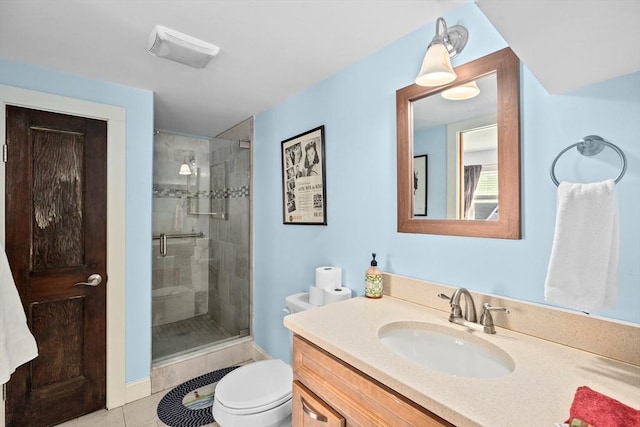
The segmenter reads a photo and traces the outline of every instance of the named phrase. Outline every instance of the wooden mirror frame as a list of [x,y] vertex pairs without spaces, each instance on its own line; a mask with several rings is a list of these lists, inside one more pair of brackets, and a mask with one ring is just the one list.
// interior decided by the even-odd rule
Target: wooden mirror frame
[[[519,85],[519,60],[509,47],[454,68],[458,78],[450,84],[436,87],[424,87],[413,84],[396,91],[397,125],[397,198],[398,232],[512,239],[521,239],[520,200],[520,108]],[[416,218],[413,214],[413,131],[412,102],[440,92],[450,87],[473,80],[496,72],[497,80],[498,169],[498,197],[499,215],[497,220],[469,220]]]

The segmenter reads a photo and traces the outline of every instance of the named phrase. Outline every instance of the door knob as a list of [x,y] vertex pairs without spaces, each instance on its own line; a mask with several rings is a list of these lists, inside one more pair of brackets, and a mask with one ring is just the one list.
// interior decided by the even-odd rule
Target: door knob
[[95,287],[99,285],[102,281],[102,276],[99,274],[93,274],[88,277],[87,282],[79,282],[74,284],[73,286],[75,286],[82,285]]

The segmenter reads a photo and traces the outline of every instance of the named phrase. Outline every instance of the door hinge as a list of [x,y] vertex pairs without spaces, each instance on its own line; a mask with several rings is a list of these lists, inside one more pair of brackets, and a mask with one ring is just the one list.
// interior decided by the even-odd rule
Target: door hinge
[[8,160],[8,146],[7,144],[3,144],[2,151],[3,162],[5,162],[5,164]]
[[6,401],[6,383],[4,384],[2,384],[2,401]]

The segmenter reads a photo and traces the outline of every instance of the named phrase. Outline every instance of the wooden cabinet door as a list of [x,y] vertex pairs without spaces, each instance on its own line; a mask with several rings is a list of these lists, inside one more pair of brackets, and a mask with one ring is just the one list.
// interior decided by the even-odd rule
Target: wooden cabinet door
[[293,385],[292,410],[292,423],[293,427],[345,427],[345,419],[337,412],[319,398],[298,381],[294,381]]

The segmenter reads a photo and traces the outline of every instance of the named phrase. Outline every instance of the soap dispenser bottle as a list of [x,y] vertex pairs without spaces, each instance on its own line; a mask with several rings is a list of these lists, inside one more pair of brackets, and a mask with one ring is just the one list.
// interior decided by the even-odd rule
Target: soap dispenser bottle
[[381,298],[383,294],[383,279],[382,272],[377,267],[376,254],[372,253],[373,258],[370,264],[370,267],[366,270],[365,275],[365,296],[369,298]]

